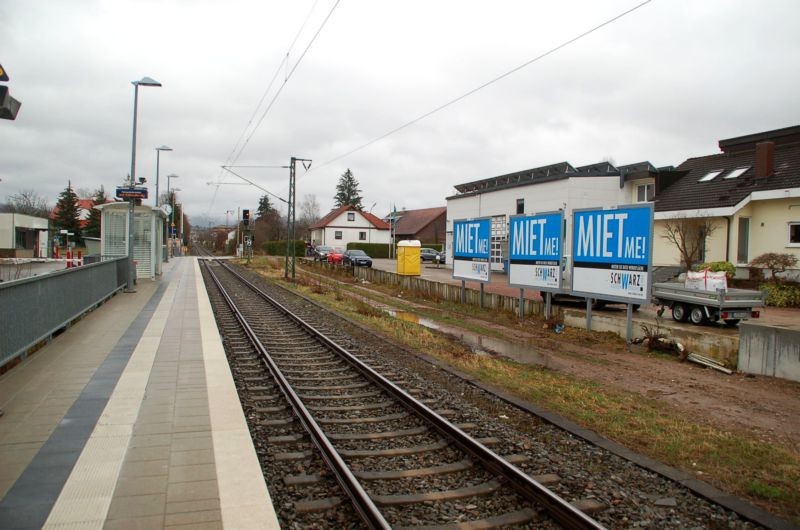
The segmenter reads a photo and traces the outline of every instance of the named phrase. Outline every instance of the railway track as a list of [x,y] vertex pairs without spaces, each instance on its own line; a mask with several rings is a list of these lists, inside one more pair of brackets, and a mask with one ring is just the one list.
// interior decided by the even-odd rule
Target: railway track
[[407,383],[378,357],[362,360],[327,337],[326,323],[309,324],[224,263],[204,259],[204,274],[215,287],[212,298],[248,417],[264,441],[262,463],[269,481],[279,481],[287,490],[275,504],[286,525],[360,526],[375,528],[421,527],[456,528],[532,527],[603,528],[596,521],[543,485],[559,478],[551,474],[532,477],[515,466],[529,458],[521,454],[498,455],[491,449],[502,445],[501,439],[469,435],[481,427],[473,423],[447,421],[459,413],[423,396],[424,388],[403,389]]

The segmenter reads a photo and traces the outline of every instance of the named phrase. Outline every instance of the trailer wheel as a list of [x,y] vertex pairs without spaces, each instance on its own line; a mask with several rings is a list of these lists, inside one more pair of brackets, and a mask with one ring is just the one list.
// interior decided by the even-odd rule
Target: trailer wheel
[[677,303],[671,307],[672,317],[674,321],[681,322],[685,322],[688,316],[686,308],[683,304]]
[[729,327],[735,327],[740,321],[740,319],[725,319],[724,321],[726,326]]
[[689,314],[689,319],[693,324],[698,325],[703,324],[706,320],[706,316],[703,308],[698,306],[693,306]]

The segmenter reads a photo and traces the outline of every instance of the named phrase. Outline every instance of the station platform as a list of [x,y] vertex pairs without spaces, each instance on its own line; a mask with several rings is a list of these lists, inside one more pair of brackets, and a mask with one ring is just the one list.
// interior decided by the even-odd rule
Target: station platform
[[0,487],[0,525],[1,529],[70,528],[279,528],[235,388],[196,258],[183,256],[164,264],[164,274],[155,281],[139,281],[136,293],[120,293],[90,313],[0,378]]

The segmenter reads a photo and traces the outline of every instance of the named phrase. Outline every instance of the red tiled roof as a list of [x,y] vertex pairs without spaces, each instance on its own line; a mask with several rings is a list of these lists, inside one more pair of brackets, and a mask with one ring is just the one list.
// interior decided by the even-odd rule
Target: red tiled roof
[[309,229],[311,230],[324,228],[340,215],[347,211],[354,211],[360,214],[376,228],[388,230],[390,229],[389,225],[371,213],[364,212],[351,205],[345,205],[333,210],[317,222],[310,226]]

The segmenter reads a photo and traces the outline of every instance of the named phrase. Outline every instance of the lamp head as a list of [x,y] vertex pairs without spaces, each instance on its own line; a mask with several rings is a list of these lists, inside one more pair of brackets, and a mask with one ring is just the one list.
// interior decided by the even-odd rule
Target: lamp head
[[158,151],[172,151],[173,149],[165,145],[161,145],[161,146],[154,148]]
[[137,81],[132,81],[132,84],[138,86],[159,87],[163,86],[159,82],[149,77],[144,76],[141,80]]

